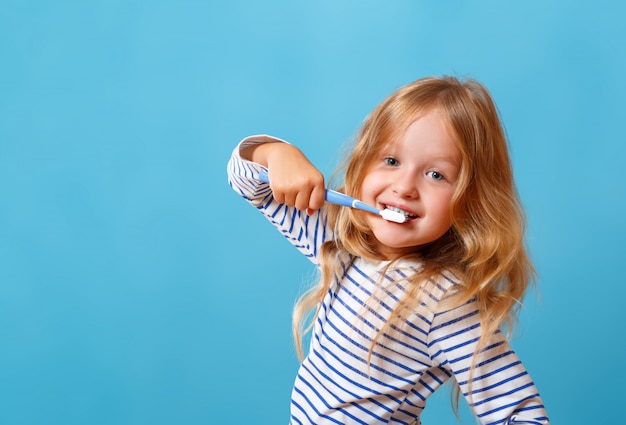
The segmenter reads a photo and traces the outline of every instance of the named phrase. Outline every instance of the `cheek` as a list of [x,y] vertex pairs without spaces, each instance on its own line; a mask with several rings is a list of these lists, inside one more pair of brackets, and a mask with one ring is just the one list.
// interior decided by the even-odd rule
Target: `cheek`
[[363,180],[361,184],[360,189],[358,196],[362,199],[368,198],[369,199],[373,198],[377,192],[376,183],[377,180],[374,175],[370,173]]
[[451,222],[452,201],[453,193],[446,194],[442,194],[437,201],[439,213],[442,214],[442,219],[445,218],[446,220]]

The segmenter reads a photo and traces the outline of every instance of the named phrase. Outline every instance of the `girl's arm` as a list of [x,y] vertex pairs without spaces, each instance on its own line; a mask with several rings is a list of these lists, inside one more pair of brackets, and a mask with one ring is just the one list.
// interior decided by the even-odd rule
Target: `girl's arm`
[[[318,255],[320,246],[334,236],[327,224],[326,208],[322,208],[324,197],[324,185],[322,175],[299,150],[285,141],[266,135],[258,135],[246,138],[240,142],[233,152],[227,166],[228,178],[231,188],[266,217],[290,243],[315,264],[319,264]],[[271,181],[271,185],[263,182],[258,178],[261,171],[268,171]]]
[[550,423],[540,395],[534,383],[521,361],[500,332],[493,335],[478,360],[472,375],[471,394],[469,394],[470,386],[470,370],[477,341],[481,331],[477,303],[473,301],[452,310],[436,314],[433,320],[430,336],[429,334],[431,358],[454,376],[470,406],[482,424],[531,424],[544,425]]
[[274,199],[280,203],[295,207],[297,210],[304,211],[309,215],[323,206],[325,198],[324,176],[306,157],[296,146],[280,141],[274,141],[265,143],[250,145],[240,149],[240,157],[267,167]]

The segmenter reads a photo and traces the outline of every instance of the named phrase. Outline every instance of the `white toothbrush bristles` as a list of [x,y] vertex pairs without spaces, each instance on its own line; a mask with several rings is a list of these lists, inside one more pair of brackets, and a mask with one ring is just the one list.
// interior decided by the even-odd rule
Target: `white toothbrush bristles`
[[386,210],[381,210],[380,214],[381,214],[382,218],[388,221],[390,221],[398,223],[403,223],[407,221],[407,217],[402,213],[397,211],[395,211],[388,209],[384,209]]

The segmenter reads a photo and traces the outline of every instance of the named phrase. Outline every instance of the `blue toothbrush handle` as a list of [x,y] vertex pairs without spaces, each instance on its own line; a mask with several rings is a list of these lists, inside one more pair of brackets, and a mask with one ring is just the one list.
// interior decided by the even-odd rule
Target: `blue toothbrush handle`
[[359,200],[342,193],[330,189],[326,189],[326,195],[325,197],[326,201],[335,204],[355,208],[366,211],[371,212],[375,214],[380,214],[379,210]]
[[269,177],[266,171],[261,171],[259,174],[259,180],[265,183],[269,183]]
[[[375,214],[380,214],[379,210],[371,206],[366,204],[359,200],[349,196],[336,191],[330,189],[326,189],[325,198],[326,201],[335,204],[348,207],[355,208],[374,213]],[[269,183],[269,178],[267,172],[261,171],[259,174],[259,178],[262,182]]]

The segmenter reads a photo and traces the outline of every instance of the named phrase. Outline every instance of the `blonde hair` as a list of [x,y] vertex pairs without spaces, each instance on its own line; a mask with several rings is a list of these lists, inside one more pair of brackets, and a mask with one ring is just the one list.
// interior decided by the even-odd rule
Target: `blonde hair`
[[[353,196],[358,196],[365,175],[372,160],[386,144],[403,134],[411,123],[430,110],[437,109],[454,136],[461,156],[461,166],[452,201],[451,214],[452,226],[444,236],[429,244],[417,248],[414,254],[423,264],[421,271],[410,278],[406,293],[372,343],[370,355],[378,339],[384,332],[397,326],[418,308],[426,285],[442,271],[450,270],[462,279],[461,288],[437,306],[438,310],[453,308],[475,298],[478,304],[481,326],[481,337],[475,354],[484,349],[488,338],[498,330],[510,331],[514,326],[520,302],[534,276],[534,270],[524,246],[525,218],[515,187],[505,134],[495,105],[487,89],[477,81],[469,79],[462,81],[452,77],[429,77],[415,81],[400,88],[372,111],[361,127],[351,153],[342,169],[345,175],[342,190]],[[355,256],[377,259],[382,257],[368,241],[371,231],[359,211],[331,206],[329,219],[336,238],[323,244],[320,259],[320,282],[299,298],[294,310],[293,322],[294,336],[299,356],[303,356],[301,339],[311,326],[305,328],[307,313],[319,307],[332,281],[341,270],[339,259],[342,252]]]

